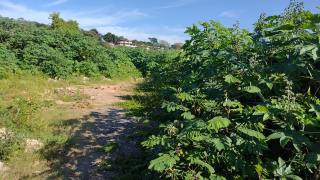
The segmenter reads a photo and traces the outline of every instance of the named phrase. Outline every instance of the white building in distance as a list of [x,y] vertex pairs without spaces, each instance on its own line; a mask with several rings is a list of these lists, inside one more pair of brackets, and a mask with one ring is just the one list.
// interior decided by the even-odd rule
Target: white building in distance
[[138,47],[134,45],[132,41],[127,40],[124,40],[117,42],[117,45],[128,47],[134,48]]

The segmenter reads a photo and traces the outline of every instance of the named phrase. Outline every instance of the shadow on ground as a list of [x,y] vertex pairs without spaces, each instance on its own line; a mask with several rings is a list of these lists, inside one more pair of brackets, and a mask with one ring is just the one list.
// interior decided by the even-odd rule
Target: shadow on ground
[[[100,110],[91,112],[90,114],[86,115],[80,120],[73,120],[75,119],[65,121],[66,124],[72,123],[70,124],[78,123],[79,125],[74,131],[70,140],[62,147],[55,144],[49,144],[44,148],[43,155],[53,162],[52,166],[54,171],[59,173],[57,173],[47,179],[55,179],[59,177],[65,179],[111,179],[116,174],[111,170],[109,171],[101,170],[100,163],[108,160],[111,161],[116,159],[115,154],[119,154],[126,156],[134,157],[136,154],[138,157],[140,152],[137,147],[137,142],[130,138],[130,137],[134,132],[137,127],[137,123],[132,119],[125,117],[125,111],[120,109],[109,109],[104,112]],[[116,153],[107,153],[102,150],[104,146],[111,143],[116,144],[119,146]]]

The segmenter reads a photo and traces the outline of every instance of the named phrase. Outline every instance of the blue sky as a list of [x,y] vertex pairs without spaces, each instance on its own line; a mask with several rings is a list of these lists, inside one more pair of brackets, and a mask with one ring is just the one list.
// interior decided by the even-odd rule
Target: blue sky
[[[26,19],[48,24],[50,23],[48,17],[51,12],[60,12],[63,18],[77,20],[82,28],[87,29],[96,28],[102,33],[110,32],[127,37],[131,39],[147,40],[148,37],[155,37],[172,42],[181,42],[188,38],[184,33],[185,28],[200,21],[215,20],[220,22],[225,25],[230,26],[239,20],[242,28],[252,29],[252,25],[259,17],[262,12],[269,14],[267,15],[280,14],[288,5],[290,0],[157,0],[88,0],[0,0],[0,15],[8,17],[18,18],[21,17]],[[304,0],[305,8],[316,12],[320,12],[316,7],[320,5],[320,0]]]

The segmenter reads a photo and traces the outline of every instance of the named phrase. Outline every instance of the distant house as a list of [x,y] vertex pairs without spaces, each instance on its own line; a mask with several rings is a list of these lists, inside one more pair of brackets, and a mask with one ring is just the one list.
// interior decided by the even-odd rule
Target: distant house
[[132,47],[130,48],[135,48],[138,47],[134,45],[132,41],[126,40],[122,40],[118,42],[117,41],[117,45],[121,46]]

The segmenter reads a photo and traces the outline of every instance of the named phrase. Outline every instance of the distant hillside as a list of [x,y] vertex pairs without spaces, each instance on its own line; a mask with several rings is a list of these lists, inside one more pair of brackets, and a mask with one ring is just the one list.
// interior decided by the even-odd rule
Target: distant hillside
[[84,31],[80,29],[76,21],[66,21],[60,18],[58,13],[50,15],[52,22],[51,26],[28,21],[22,19],[16,20],[3,17],[0,18],[0,76],[4,76],[8,73],[15,73],[22,70],[27,70],[31,72],[42,72],[54,78],[64,78],[73,75],[98,76],[103,76],[113,78],[120,78],[126,76],[139,76],[140,73],[138,72],[129,58],[117,49],[111,49],[105,48],[98,38],[90,31]]

